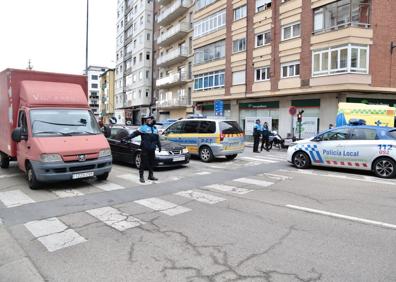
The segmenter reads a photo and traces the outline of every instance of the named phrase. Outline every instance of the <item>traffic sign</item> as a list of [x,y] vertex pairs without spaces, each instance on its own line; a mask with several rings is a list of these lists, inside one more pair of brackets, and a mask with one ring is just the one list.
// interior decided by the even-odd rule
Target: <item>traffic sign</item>
[[289,109],[289,114],[293,116],[296,115],[297,111],[297,108],[294,106],[290,106]]
[[214,103],[215,116],[224,116],[224,101],[222,100],[215,100]]

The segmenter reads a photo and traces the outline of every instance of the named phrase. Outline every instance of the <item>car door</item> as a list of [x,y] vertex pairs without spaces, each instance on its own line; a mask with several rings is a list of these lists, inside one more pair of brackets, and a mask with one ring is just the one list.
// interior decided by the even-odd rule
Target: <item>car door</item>
[[337,128],[326,132],[313,139],[317,142],[312,146],[316,146],[318,153],[318,158],[312,162],[317,165],[321,165],[335,167],[342,167],[346,166],[346,163],[344,153],[344,149],[349,146],[348,142],[350,138],[350,129],[346,127],[341,128]]
[[372,161],[378,156],[380,151],[384,148],[389,150],[388,148],[393,146],[384,140],[379,140],[379,136],[377,136],[377,129],[373,128],[361,128],[357,127],[351,129],[351,137],[349,143],[349,149],[345,147],[345,153],[347,156],[349,164],[350,163],[357,168],[361,169],[370,170]]
[[[26,159],[29,159],[30,154],[31,142],[29,136],[26,140],[20,140],[22,141],[17,143],[17,158],[19,169],[20,167],[23,171],[25,168],[25,163]],[[26,112],[23,110],[21,110],[18,115],[18,125],[22,130],[22,134],[28,136],[28,131],[27,120]]]
[[166,140],[172,141],[182,145],[183,143],[181,139],[181,135],[183,131],[184,123],[184,121],[177,121],[166,129],[163,134]]
[[132,141],[128,139],[129,140],[125,139],[129,136],[129,133],[127,129],[123,128],[116,133],[115,139],[117,143],[117,148],[119,155],[120,160],[124,162],[131,163],[133,163],[134,151],[135,150],[132,150],[133,146]]
[[183,145],[187,147],[188,151],[193,154],[198,154],[199,146],[207,141],[205,138],[199,138],[203,135],[199,133],[200,121],[196,120],[187,120],[189,121],[185,121],[185,122],[182,133],[181,132],[181,137],[183,141]]

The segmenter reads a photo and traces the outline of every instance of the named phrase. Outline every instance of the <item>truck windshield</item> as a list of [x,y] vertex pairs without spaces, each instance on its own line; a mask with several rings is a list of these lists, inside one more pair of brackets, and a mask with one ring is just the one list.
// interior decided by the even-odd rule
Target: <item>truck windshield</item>
[[48,136],[63,136],[86,135],[93,135],[101,133],[96,120],[92,113],[90,111],[81,109],[35,109],[30,111],[30,117],[32,132],[33,136],[37,137]]

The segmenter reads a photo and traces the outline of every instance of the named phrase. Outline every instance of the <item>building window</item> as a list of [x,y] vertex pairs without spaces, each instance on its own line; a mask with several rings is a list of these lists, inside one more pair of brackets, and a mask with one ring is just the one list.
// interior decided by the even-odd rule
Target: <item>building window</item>
[[200,64],[205,63],[223,58],[225,57],[225,40],[221,40],[223,41],[216,42],[202,47],[197,49],[195,49],[194,56],[194,63],[196,64]]
[[194,76],[194,90],[206,90],[216,88],[224,87],[224,70],[220,71],[212,72],[197,75]]
[[325,49],[313,51],[313,76],[327,75],[343,73],[360,73],[367,74],[368,72],[369,49],[368,46],[360,45],[356,45],[348,44],[350,45],[341,46]]
[[150,60],[150,52],[146,52],[146,60]]
[[151,72],[147,71],[146,72],[146,79],[149,79],[149,73]]
[[265,45],[270,43],[271,41],[271,32],[269,31],[262,33],[256,35],[256,47],[264,46]]
[[234,40],[233,43],[233,53],[241,52],[246,50],[246,38],[242,38],[240,39]]
[[368,27],[369,25],[371,0],[341,0],[318,8],[314,9],[314,32],[320,32],[338,29],[349,26]]
[[242,6],[241,6],[235,9],[234,10],[234,21],[236,21],[240,19],[245,18],[247,15],[247,9],[246,5]]
[[299,76],[300,72],[300,62],[294,62],[290,63],[282,64],[281,67],[282,72],[281,75],[282,78],[295,77]]
[[196,0],[195,7],[195,8],[197,11],[204,8],[209,5],[215,2],[217,0]]
[[256,69],[256,72],[255,81],[262,81],[269,80],[270,78],[270,67],[266,66],[268,67],[264,67]]
[[236,85],[245,84],[246,78],[246,72],[244,71],[240,71],[236,72],[233,72],[232,75],[232,79],[233,85]]
[[301,31],[300,27],[300,23],[295,23],[282,27],[282,40],[286,40],[298,37],[300,36],[300,31]]
[[196,38],[216,31],[221,28],[225,26],[226,22],[226,12],[227,11],[223,10],[219,12],[209,16],[208,17],[201,20],[194,24],[194,37]]
[[91,75],[91,79],[94,80],[98,80],[98,75]]
[[139,56],[139,62],[142,62],[143,58],[143,53],[140,53]]
[[92,83],[91,86],[91,88],[96,89],[98,88],[98,84],[96,83]]
[[150,41],[151,39],[151,33],[147,33],[146,37],[147,35],[147,41]]
[[256,13],[267,9],[271,7],[272,0],[256,0]]

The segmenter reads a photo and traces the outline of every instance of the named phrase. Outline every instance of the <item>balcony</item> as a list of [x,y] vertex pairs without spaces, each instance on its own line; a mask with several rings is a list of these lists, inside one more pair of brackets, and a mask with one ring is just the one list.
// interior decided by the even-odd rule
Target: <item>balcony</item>
[[164,55],[157,58],[157,66],[159,66],[163,67],[172,65],[185,61],[188,57],[188,48],[186,47],[178,47],[180,48],[171,51]]
[[160,88],[167,88],[179,85],[182,85],[188,82],[188,77],[186,72],[177,72],[179,73],[174,73],[169,75],[169,76],[159,79],[156,82],[156,86]]
[[190,29],[190,24],[185,22],[180,22],[162,34],[157,38],[157,44],[161,47],[168,46],[176,41],[181,39],[187,35],[189,33]]
[[188,97],[180,97],[178,98],[174,98],[170,99],[162,100],[157,101],[157,108],[163,109],[180,108],[184,108],[190,106],[191,106],[190,100],[189,102],[187,98]]
[[169,4],[172,0],[158,0],[158,3],[161,5],[165,5]]
[[186,12],[192,4],[192,0],[175,0],[170,6],[166,6],[161,12],[158,16],[157,21],[158,25],[165,26],[169,24],[176,19],[186,13]]

